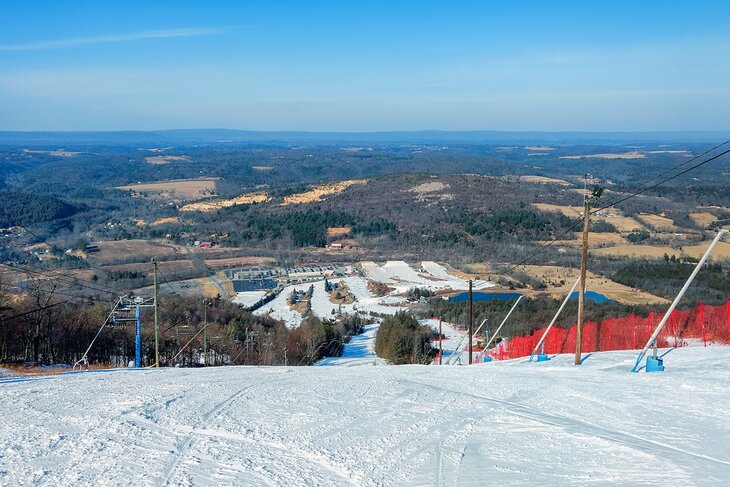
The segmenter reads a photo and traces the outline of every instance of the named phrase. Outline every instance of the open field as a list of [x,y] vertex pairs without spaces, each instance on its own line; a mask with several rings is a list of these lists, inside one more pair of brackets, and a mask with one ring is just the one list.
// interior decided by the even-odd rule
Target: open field
[[407,191],[419,194],[430,193],[442,191],[449,188],[449,185],[439,181],[433,181],[420,184],[409,189]]
[[718,220],[716,216],[711,213],[707,212],[694,212],[689,214],[690,218],[698,225],[702,226],[703,228],[708,226]]
[[27,154],[45,154],[54,156],[59,157],[71,157],[75,156],[79,154],[79,152],[68,151],[64,149],[48,150],[39,150],[23,149],[23,152]]
[[[645,304],[668,303],[666,299],[649,294],[613,281],[605,277],[589,272],[587,274],[586,287],[588,291],[595,291],[617,301],[627,304]],[[549,292],[559,299],[567,293],[579,277],[579,269],[575,269],[555,266],[520,266],[519,269],[547,283]],[[529,290],[526,294],[532,294]]]
[[534,203],[531,205],[540,211],[558,213],[560,213],[570,218],[579,217],[582,213],[582,206],[573,206],[559,205],[540,203]]
[[115,187],[115,189],[129,191],[134,195],[141,195],[153,199],[189,200],[203,198],[215,194],[217,178],[201,178],[199,179],[173,180],[162,182],[133,184],[131,185]]
[[101,371],[43,377],[2,379],[0,439],[5,446],[0,482],[12,485],[248,485],[363,486],[485,485],[559,485],[689,485],[703,487],[724,485],[730,476],[727,417],[717,407],[729,401],[730,346],[680,348],[666,355],[667,372],[656,374],[630,374],[636,351],[591,353],[580,367],[572,366],[573,355],[563,354],[540,364],[521,359],[470,366],[387,366],[368,353],[368,344],[358,344],[363,350],[347,363],[364,365],[359,367],[224,367]]
[[178,223],[180,222],[179,218],[175,217],[163,217],[165,218],[160,218],[151,223],[152,226],[156,226],[166,224],[173,224]]
[[605,221],[611,224],[620,232],[631,233],[629,232],[645,230],[644,226],[632,217],[619,216],[617,217],[598,217],[595,219],[600,219]]
[[[271,265],[275,262],[275,258],[267,257],[244,256],[242,257],[206,258],[202,259],[205,265],[213,269],[222,269],[242,267],[263,266]],[[201,257],[205,257],[205,255],[201,253]]]
[[[163,274],[170,276],[177,272],[191,272],[196,268],[190,260],[181,259],[179,260],[167,260],[158,262],[158,268]],[[107,272],[114,271],[118,272],[123,271],[131,271],[144,272],[151,275],[153,267],[151,262],[136,262],[138,263],[119,264],[105,265],[101,268]]]
[[658,215],[652,214],[642,213],[637,215],[637,217],[641,222],[657,231],[664,232],[674,232],[677,228],[674,223],[674,221],[669,218]]
[[[597,248],[616,245],[626,244],[628,243],[624,237],[620,233],[614,232],[591,232],[589,235],[589,248]],[[573,246],[578,247],[582,245],[581,234],[580,232],[574,232],[575,238],[574,240],[561,240],[555,241],[554,245],[557,247],[566,246]],[[539,242],[540,243],[547,243],[547,241]]]
[[181,155],[171,155],[167,156],[153,156],[145,157],[145,160],[149,163],[155,165],[169,164],[171,162],[178,162],[183,161],[185,162],[190,161],[190,157],[185,155],[179,156]]
[[571,184],[567,181],[560,179],[553,178],[541,176],[527,175],[525,176],[520,176],[520,180],[525,182],[547,184],[554,184],[562,186],[570,186]]
[[352,231],[351,227],[328,227],[326,231],[328,237],[338,237],[347,235]]
[[[709,242],[706,242],[694,245],[683,246],[681,250],[666,246],[634,245],[622,245],[598,249],[594,251],[596,255],[617,256],[631,258],[644,258],[661,259],[666,254],[670,256],[674,255],[678,257],[687,256],[697,259],[702,256],[709,246]],[[730,243],[723,241],[718,244],[710,257],[710,260],[726,260],[730,259]]]
[[215,211],[220,209],[238,205],[247,205],[266,202],[271,200],[270,196],[265,192],[256,192],[254,193],[248,193],[230,199],[200,202],[188,204],[179,209],[182,211],[195,211],[208,212]]
[[180,256],[184,254],[184,250],[178,246],[170,244],[144,240],[120,240],[118,241],[104,241],[95,243],[99,250],[88,255],[91,260],[100,264],[108,264],[135,261],[138,262],[149,262],[151,258],[156,257],[158,258],[176,256]]
[[320,185],[315,187],[308,191],[291,195],[285,197],[282,205],[301,204],[311,203],[321,201],[324,197],[344,192],[349,186],[367,184],[369,180],[363,179],[358,179],[356,180],[345,180],[337,183]]
[[601,153],[597,154],[575,155],[560,156],[560,159],[583,159],[587,158],[610,159],[643,159],[647,157],[644,153],[636,151],[629,151],[631,152],[619,153]]

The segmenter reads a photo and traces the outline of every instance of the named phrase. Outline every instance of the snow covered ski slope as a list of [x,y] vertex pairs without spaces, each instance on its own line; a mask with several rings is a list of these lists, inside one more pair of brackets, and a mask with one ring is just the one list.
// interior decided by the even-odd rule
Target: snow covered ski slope
[[559,356],[546,363],[528,363],[524,360],[460,367],[416,366],[314,367],[242,367],[94,372],[26,380],[0,379],[0,485],[240,485],[325,486],[602,485],[723,486],[730,480],[730,421],[725,407],[730,400],[730,347],[681,348],[666,355],[667,372],[630,374],[636,352],[609,352],[590,355],[582,367],[573,367],[571,356]]

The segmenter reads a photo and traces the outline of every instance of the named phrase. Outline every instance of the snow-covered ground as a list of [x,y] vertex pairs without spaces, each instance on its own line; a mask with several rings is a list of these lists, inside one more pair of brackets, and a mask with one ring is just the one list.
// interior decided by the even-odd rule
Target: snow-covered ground
[[525,359],[474,366],[263,367],[143,370],[80,373],[19,381],[10,379],[0,380],[0,485],[335,485],[447,485],[652,485],[723,486],[730,480],[730,423],[725,407],[730,399],[730,347],[681,348],[666,355],[666,373],[630,373],[636,352],[609,352],[590,355],[581,367],[572,367],[572,356],[559,356],[546,363],[528,363]]
[[[312,285],[314,290],[311,301],[312,311],[315,315],[321,318],[331,318],[340,310],[340,306],[331,302],[329,295],[325,290],[324,280],[311,283],[300,284],[288,286],[273,300],[255,311],[254,314],[261,315],[269,314],[273,318],[283,320],[290,329],[299,326],[302,319],[301,313],[290,309],[288,301],[292,290],[305,291]],[[393,314],[405,308],[397,305],[406,301],[403,297],[394,296],[374,297],[367,288],[367,282],[364,278],[356,276],[330,280],[333,283],[344,282],[357,301],[352,304],[343,304],[341,309],[344,314],[352,314],[356,312],[368,313],[372,312],[382,314]]]
[[366,326],[361,334],[353,337],[344,347],[343,355],[339,357],[328,357],[319,361],[316,365],[327,366],[343,366],[378,365],[385,365],[386,361],[377,357],[374,350],[374,342],[379,324],[376,323]]
[[[444,364],[450,360],[454,365],[459,364],[468,364],[468,351],[464,349],[467,342],[466,333],[449,323],[444,321],[441,325],[442,333],[447,338],[443,341],[442,348],[443,354],[442,363]],[[439,323],[438,319],[425,319],[418,322],[429,326],[438,332],[439,328]],[[451,357],[459,346],[460,352],[458,357]],[[435,341],[431,344],[435,349],[439,349],[439,342]],[[476,353],[473,355],[476,357]]]
[[237,304],[241,305],[245,307],[250,307],[254,305],[260,301],[269,291],[261,290],[259,291],[252,291],[238,292],[232,301]]
[[[397,293],[404,293],[415,287],[438,291],[447,289],[458,290],[468,290],[468,281],[450,274],[444,266],[430,261],[421,262],[422,270],[416,270],[404,261],[387,261],[381,266],[369,260],[360,264],[368,279],[395,287]],[[495,286],[492,282],[477,279],[473,284],[473,290],[479,290]]]

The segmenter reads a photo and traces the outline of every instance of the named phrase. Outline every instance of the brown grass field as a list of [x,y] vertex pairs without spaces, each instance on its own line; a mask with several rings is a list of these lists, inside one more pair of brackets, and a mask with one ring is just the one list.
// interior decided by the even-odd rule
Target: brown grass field
[[327,236],[330,237],[336,237],[348,235],[351,231],[351,227],[328,227],[327,230]]
[[190,161],[190,157],[184,155],[182,156],[171,155],[167,156],[149,156],[144,159],[149,163],[155,165],[169,164],[170,162],[181,161],[186,161],[184,162]]
[[117,187],[114,189],[130,191],[134,194],[145,194],[147,198],[154,199],[188,200],[204,198],[215,194],[217,178],[202,178],[200,179],[176,180],[161,182],[135,184]]
[[[587,290],[597,292],[617,301],[628,304],[641,304],[668,303],[666,299],[623,285],[601,276],[588,272],[586,284]],[[579,276],[579,269],[568,268],[553,266],[521,266],[519,269],[545,282],[548,286],[548,292],[558,298],[565,296]],[[565,281],[561,286],[560,281]]]
[[242,257],[214,258],[207,259],[209,258],[204,259],[204,263],[209,267],[213,269],[223,269],[243,267],[266,266],[272,265],[275,263],[275,259],[270,257],[261,257],[246,256]]
[[646,214],[642,213],[637,215],[637,217],[641,222],[657,231],[663,232],[674,232],[677,228],[674,223],[674,221],[669,218],[658,215],[652,214]]
[[[605,221],[613,225],[619,232],[626,233],[636,230],[645,230],[644,226],[632,217],[620,216],[611,217],[594,215],[592,219]],[[558,212],[570,218],[574,218],[579,217],[582,213],[582,207],[578,206],[572,206],[537,203],[531,205],[540,211],[549,212]]]
[[562,186],[570,186],[571,184],[567,181],[560,179],[553,178],[540,176],[530,175],[520,176],[519,180],[531,183],[552,184],[556,184]]
[[[195,268],[193,264],[190,260],[181,259],[179,260],[158,261],[158,269],[164,274],[169,276],[174,272],[179,272],[190,271]],[[138,263],[120,264],[105,265],[101,268],[106,271],[132,271],[145,272],[151,275],[153,267],[151,263],[147,262],[136,262]]]
[[[589,235],[589,248],[598,248],[610,246],[626,244],[628,243],[624,237],[620,233],[612,232],[591,232]],[[573,246],[577,247],[581,245],[581,232],[575,232],[576,240],[561,240],[557,241],[552,245],[561,246]],[[548,243],[546,242],[538,242],[541,243]]]
[[641,159],[646,158],[646,154],[636,151],[631,151],[624,153],[605,153],[582,155],[576,155],[560,156],[560,159],[582,159],[587,158],[610,159]]
[[[529,296],[536,296],[542,294],[548,294],[557,299],[563,298],[575,282],[579,275],[579,269],[575,269],[555,266],[549,266],[527,265],[518,267],[520,271],[525,272],[543,281],[547,286],[547,291],[519,290]],[[623,303],[633,304],[667,303],[665,299],[618,283],[604,277],[588,272],[587,290],[598,292],[610,298]],[[461,274],[465,277],[478,275],[483,278],[497,279],[497,275],[488,263],[467,264],[466,268],[471,274]],[[496,292],[505,290],[499,287],[492,289]]]
[[[661,259],[665,254],[678,257],[687,256],[698,259],[702,256],[709,246],[709,241],[694,245],[684,246],[681,250],[666,246],[632,245],[621,245],[613,247],[598,249],[594,251],[597,255],[626,257],[629,258],[640,258]],[[709,259],[716,261],[730,259],[730,243],[722,240],[716,247]]]
[[271,200],[270,196],[265,192],[257,192],[255,193],[248,193],[226,200],[208,201],[188,204],[179,209],[182,211],[194,211],[209,212],[216,211],[220,209],[238,205],[247,205],[266,202]]
[[109,264],[132,260],[139,262],[150,262],[151,257],[158,257],[158,258],[184,255],[184,250],[177,246],[169,244],[152,241],[140,240],[122,240],[118,241],[106,241],[97,243],[98,251],[88,255],[92,260],[101,264]]
[[633,218],[621,216],[622,217],[598,217],[601,219],[611,224],[620,232],[624,232],[629,233],[636,230],[640,231],[646,228]]
[[698,225],[702,226],[703,228],[708,226],[718,220],[716,216],[711,213],[707,212],[694,212],[689,214],[690,218]]
[[363,179],[358,180],[347,180],[332,184],[319,185],[306,192],[291,195],[285,197],[282,205],[299,204],[303,204],[321,201],[327,196],[343,192],[349,187],[354,185],[367,184],[369,180]]
[[154,221],[151,225],[154,226],[166,224],[170,224],[179,223],[179,218],[175,217],[167,217],[163,218],[160,218]]

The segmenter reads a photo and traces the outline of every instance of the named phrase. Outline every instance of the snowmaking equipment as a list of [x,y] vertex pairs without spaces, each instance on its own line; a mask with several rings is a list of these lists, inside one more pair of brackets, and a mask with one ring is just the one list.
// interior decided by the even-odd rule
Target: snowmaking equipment
[[[677,295],[660,322],[655,329],[644,347],[641,351],[631,372],[638,372],[643,368],[648,372],[659,372],[664,371],[664,367],[663,358],[658,356],[658,347],[657,338],[678,304],[716,246],[720,241],[730,230],[725,229],[720,229],[712,242]],[[646,356],[646,361],[645,366],[641,367],[641,362]],[[653,350],[652,355],[647,357],[649,349]]]
[[550,357],[545,353],[544,346],[545,341],[550,331],[551,330],[560,314],[570,299],[580,281],[580,276],[573,285],[556,313],[540,339],[536,345],[529,358],[529,362],[532,362],[539,348],[540,352],[537,356],[536,362],[542,362],[550,360]]
[[512,307],[499,326],[488,340],[484,347],[483,354],[483,362],[490,362],[491,358],[488,354],[489,346],[496,338],[504,325],[510,316],[521,300],[524,296],[520,294]]

